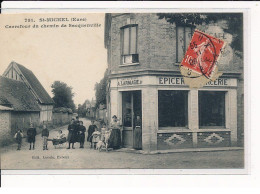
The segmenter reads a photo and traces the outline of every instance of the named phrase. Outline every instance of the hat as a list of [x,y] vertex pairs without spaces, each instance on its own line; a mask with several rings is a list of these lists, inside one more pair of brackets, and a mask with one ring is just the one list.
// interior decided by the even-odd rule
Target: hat
[[117,120],[117,116],[115,115],[111,118],[116,118]]

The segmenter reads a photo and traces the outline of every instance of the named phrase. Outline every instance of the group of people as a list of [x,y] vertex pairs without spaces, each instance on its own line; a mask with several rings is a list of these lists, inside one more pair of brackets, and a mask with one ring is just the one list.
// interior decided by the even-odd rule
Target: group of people
[[[32,123],[31,122],[29,129],[27,131],[27,140],[29,144],[29,150],[34,150],[35,148],[35,138],[37,134],[35,126],[34,128]],[[43,150],[48,150],[47,145],[48,138],[49,136],[49,132],[46,125],[44,123],[43,128],[41,135],[43,140]],[[21,148],[22,143],[23,133],[21,129],[19,129],[16,133],[14,137],[18,145],[17,150],[20,150]]]
[[[94,120],[91,121],[91,125],[89,125],[88,132],[82,122],[77,115],[76,119],[73,118],[68,126],[68,134],[67,139],[61,130],[58,131],[57,137],[53,139],[49,139],[49,131],[46,125],[43,123],[43,129],[41,133],[42,140],[43,144],[43,150],[48,150],[48,141],[52,141],[54,145],[65,143],[67,140],[68,144],[67,149],[75,149],[74,143],[79,142],[80,144],[80,148],[84,148],[85,138],[85,133],[87,132],[87,140],[90,144],[90,148],[97,149],[97,146],[103,145],[107,148],[109,147],[115,149],[121,148],[121,133],[117,118],[114,114],[112,124],[108,127],[104,122],[100,128],[97,127]],[[27,140],[29,144],[29,150],[34,150],[35,146],[36,128],[30,123],[30,127],[27,131]],[[24,135],[23,134],[22,130],[18,130],[14,137],[16,140],[18,145],[17,150],[21,150],[22,139]]]
[[72,149],[75,149],[74,144],[74,143],[79,142],[80,144],[80,148],[84,148],[85,136],[86,129],[84,125],[83,127],[83,121],[79,121],[79,117],[77,115],[76,120],[72,118],[71,122],[68,127],[68,136],[67,140],[69,145],[67,149],[70,149],[72,146]]

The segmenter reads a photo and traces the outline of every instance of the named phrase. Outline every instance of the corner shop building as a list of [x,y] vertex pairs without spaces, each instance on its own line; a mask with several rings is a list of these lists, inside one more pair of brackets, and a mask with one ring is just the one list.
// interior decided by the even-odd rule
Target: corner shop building
[[[236,146],[242,137],[243,131],[243,79],[241,71],[242,62],[237,60],[229,47],[228,49],[229,53],[219,65],[220,70],[224,73],[219,79],[210,82],[204,87],[197,89],[191,89],[185,84],[181,75],[178,69],[178,48],[182,42],[178,42],[181,34],[188,30],[180,31],[178,26],[166,22],[157,18],[155,14],[112,14],[106,18],[108,61],[110,73],[110,85],[108,93],[108,116],[116,115],[121,119],[123,142],[123,147],[135,147],[136,136],[135,135],[135,125],[137,116],[140,116],[142,121],[142,149],[147,151],[186,148],[219,147],[225,147]],[[133,51],[135,54],[120,52],[124,47],[126,36],[136,38],[135,47]],[[131,47],[132,42],[126,45]],[[127,28],[133,28],[127,32]],[[204,30],[210,34],[210,30]],[[172,40],[173,44],[167,44]],[[150,33],[146,33],[148,28]],[[175,60],[176,65],[172,65]]]

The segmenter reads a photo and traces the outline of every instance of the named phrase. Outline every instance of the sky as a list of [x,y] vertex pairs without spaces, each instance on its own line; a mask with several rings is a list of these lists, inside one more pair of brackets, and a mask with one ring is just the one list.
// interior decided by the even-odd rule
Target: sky
[[[54,81],[61,81],[72,87],[75,94],[74,101],[76,105],[81,104],[87,99],[95,98],[95,93],[94,89],[95,83],[100,81],[103,78],[107,63],[106,49],[104,47],[104,14],[76,14],[53,14],[47,15],[38,14],[32,17],[32,15],[1,15],[0,26],[0,74],[1,76],[12,60],[19,63],[32,71],[52,98],[51,86]],[[40,28],[36,29],[32,28],[28,29],[22,28],[6,28],[5,25],[30,25],[37,24],[40,26],[44,24],[49,25],[53,24],[52,22],[46,23],[39,22],[39,18],[52,18],[63,17],[69,18],[70,22],[64,22],[68,25],[71,24],[89,24],[100,23],[102,27],[82,28]],[[86,18],[88,22],[71,22],[72,17],[82,18]],[[32,23],[26,23],[24,18],[31,18],[36,22]],[[61,22],[54,22],[57,24],[61,24]]]

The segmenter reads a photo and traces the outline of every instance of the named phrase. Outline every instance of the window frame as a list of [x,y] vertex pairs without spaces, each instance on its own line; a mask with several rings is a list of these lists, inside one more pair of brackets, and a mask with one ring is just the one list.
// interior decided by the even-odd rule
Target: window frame
[[[186,89],[169,89],[163,88],[165,89],[159,89],[157,90],[158,102],[158,107],[157,105],[158,111],[158,132],[161,133],[165,131],[170,131],[174,130],[175,131],[176,129],[180,131],[185,130],[183,131],[187,131],[191,130],[189,128],[189,105],[190,107],[189,102],[189,96],[190,90]],[[175,92],[177,91],[182,92],[186,92],[187,94],[187,99],[186,97],[187,103],[186,101],[187,107],[186,106],[187,111],[187,116],[186,114],[187,121],[186,126],[178,126],[180,127],[172,126],[162,127],[160,126],[159,115],[159,93],[160,91]]]
[[[138,24],[129,24],[120,28],[120,66],[124,66],[137,65],[139,64],[139,60],[138,47]],[[124,29],[127,29],[125,28],[129,28],[129,46],[129,54],[123,54],[124,52]],[[135,47],[136,53],[132,54],[130,54],[131,52],[131,28],[134,27],[136,28],[136,43]],[[132,56],[132,58],[134,54],[135,55],[137,56],[137,62],[125,63],[124,61],[124,57],[127,56]]]
[[186,28],[190,28],[191,30],[191,40],[196,27],[194,26],[177,25],[176,26],[176,63],[181,63],[182,59],[180,59],[178,57],[178,53],[179,49],[178,40],[179,36],[178,38],[179,34],[178,36],[178,28],[182,27],[184,28],[183,32],[184,42],[185,49],[184,47],[183,57],[182,58],[185,56],[185,51],[186,51],[188,47],[188,45],[186,49],[186,47],[187,43],[186,45],[186,30],[185,30]]
[[[227,107],[228,109],[227,104],[228,106],[227,102],[227,99],[228,91],[224,90],[198,90],[198,127],[200,130],[213,129],[228,129],[227,126]],[[202,92],[222,92],[224,95],[224,126],[204,126],[200,125],[200,113],[201,115],[200,108],[200,102],[199,93]]]

